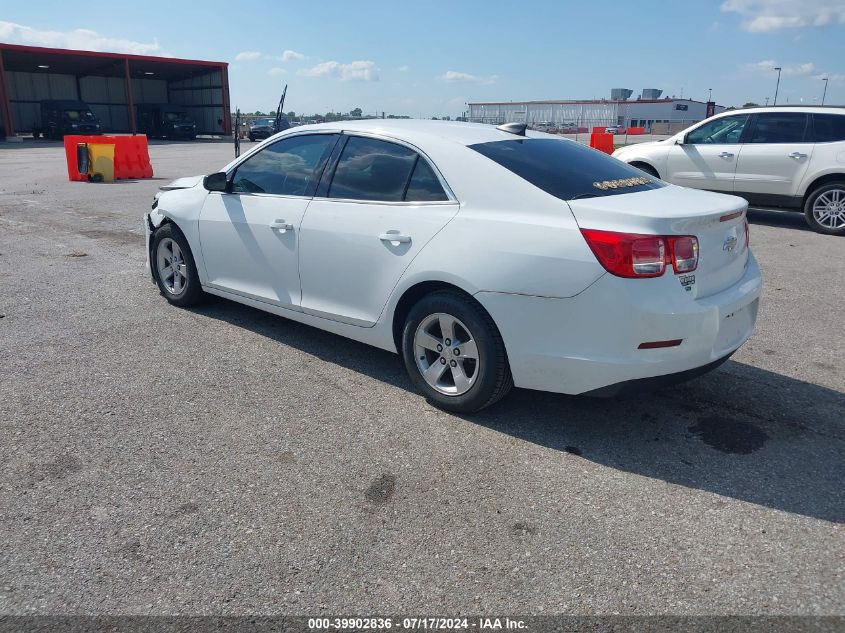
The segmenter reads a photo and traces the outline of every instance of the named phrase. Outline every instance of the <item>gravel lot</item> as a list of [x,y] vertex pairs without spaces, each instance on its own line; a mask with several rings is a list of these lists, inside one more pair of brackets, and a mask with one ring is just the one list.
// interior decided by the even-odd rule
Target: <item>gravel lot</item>
[[800,215],[752,211],[752,244],[765,274],[765,292],[756,336],[719,370],[693,382],[640,399],[594,400],[518,390],[498,406],[469,418],[439,412],[411,390],[399,357],[217,298],[194,310],[173,309],[161,298],[145,272],[141,218],[158,186],[178,176],[215,171],[233,155],[228,143],[157,144],[150,148],[157,179],[104,184],[69,183],[58,143],[30,142],[0,146],[0,613],[360,614],[407,613],[844,614],[845,335],[845,240],[809,232]]

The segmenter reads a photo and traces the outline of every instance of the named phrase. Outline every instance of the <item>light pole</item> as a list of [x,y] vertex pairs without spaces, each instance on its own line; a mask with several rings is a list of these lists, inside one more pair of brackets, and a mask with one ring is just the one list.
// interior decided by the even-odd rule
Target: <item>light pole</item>
[[765,100],[766,104],[764,105],[768,106],[768,103],[770,98],[768,97],[766,97]]
[[777,97],[779,86],[779,82],[781,74],[782,68],[780,67],[775,67],[774,70],[778,71],[778,75],[776,87],[776,91],[774,97],[773,105],[776,105],[777,101]]
[[826,90],[828,85],[828,82],[829,78],[825,77],[821,80],[825,82],[823,95],[822,98],[821,104],[823,107],[824,103],[826,94]]
[[712,101],[712,88],[708,88],[709,94],[708,98],[708,102]]

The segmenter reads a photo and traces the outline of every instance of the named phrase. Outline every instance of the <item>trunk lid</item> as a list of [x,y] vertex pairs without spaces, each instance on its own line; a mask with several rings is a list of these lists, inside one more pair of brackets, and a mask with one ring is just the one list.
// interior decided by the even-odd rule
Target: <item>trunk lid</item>
[[[699,241],[699,260],[697,269],[689,274],[694,275],[695,296],[701,298],[717,293],[737,283],[743,276],[748,258],[748,250],[745,246],[745,221],[747,202],[739,197],[688,189],[670,185],[657,189],[627,194],[572,200],[568,203],[580,228],[654,235],[693,235]],[[675,274],[670,264],[665,274]]]

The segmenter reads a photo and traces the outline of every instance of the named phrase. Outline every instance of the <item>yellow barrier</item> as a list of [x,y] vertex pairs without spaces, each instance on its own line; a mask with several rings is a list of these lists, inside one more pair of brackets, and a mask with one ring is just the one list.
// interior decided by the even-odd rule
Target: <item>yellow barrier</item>
[[110,182],[114,182],[115,176],[115,167],[114,163],[115,153],[115,145],[111,144],[92,144],[88,143],[89,161],[89,169],[90,179],[94,181]]

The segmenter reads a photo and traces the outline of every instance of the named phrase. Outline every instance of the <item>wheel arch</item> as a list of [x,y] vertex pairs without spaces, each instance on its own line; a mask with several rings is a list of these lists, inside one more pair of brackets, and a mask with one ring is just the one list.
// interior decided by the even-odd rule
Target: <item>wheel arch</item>
[[661,178],[660,173],[656,166],[650,162],[645,160],[639,159],[634,159],[627,163],[630,165],[637,168],[646,167],[649,169],[654,171],[658,178]]
[[445,290],[449,290],[457,292],[476,304],[488,314],[486,310],[468,291],[453,283],[440,280],[427,280],[415,283],[403,291],[395,306],[392,316],[392,333],[393,341],[397,351],[401,353],[402,347],[402,332],[406,318],[415,304],[425,296],[434,292]]
[[845,173],[841,172],[835,172],[820,176],[811,181],[806,188],[802,197],[802,210],[804,207],[809,197],[818,187],[835,182],[845,182]]

